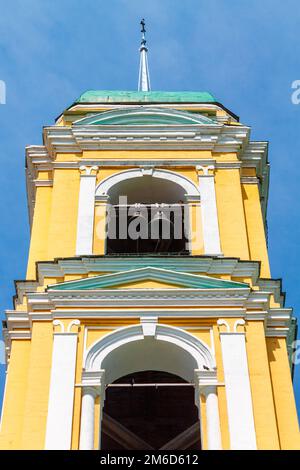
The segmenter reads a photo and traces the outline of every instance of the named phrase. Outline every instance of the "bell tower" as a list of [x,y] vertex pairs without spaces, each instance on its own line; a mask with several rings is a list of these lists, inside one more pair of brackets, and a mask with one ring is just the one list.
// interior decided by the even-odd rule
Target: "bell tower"
[[266,238],[266,220],[269,180],[268,144],[251,140],[251,129],[208,92],[181,92],[151,91],[150,84],[144,22],[143,20],[138,91],[91,90],[84,93],[51,125],[43,128],[43,145],[26,147],[26,172],[31,236],[26,280],[17,281],[13,308],[7,311],[3,328],[7,351],[7,375],[1,426],[0,445],[1,449],[103,449],[107,450],[300,449],[298,424],[292,381],[291,346],[296,334],[296,324],[291,308],[285,307],[280,281],[271,277]]

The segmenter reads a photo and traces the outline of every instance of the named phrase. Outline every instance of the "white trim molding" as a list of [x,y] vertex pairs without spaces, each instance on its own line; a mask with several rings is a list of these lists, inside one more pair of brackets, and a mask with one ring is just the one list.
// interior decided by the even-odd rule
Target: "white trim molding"
[[139,178],[145,176],[145,175],[153,177],[171,181],[180,186],[185,190],[186,195],[200,197],[199,191],[196,185],[188,178],[176,172],[168,170],[152,168],[153,167],[142,167],[140,168],[127,170],[116,173],[110,176],[99,183],[96,189],[96,200],[98,196],[107,195],[110,189],[116,184],[122,181],[135,178]]
[[171,343],[187,352],[194,360],[198,369],[203,369],[203,365],[210,370],[216,367],[215,359],[211,350],[205,343],[191,334],[179,328],[156,322],[156,318],[149,317],[147,323],[143,318],[140,324],[127,327],[120,328],[106,335],[92,344],[85,354],[83,362],[84,366],[84,373],[88,372],[97,371],[103,369],[103,363],[106,357],[114,350],[128,343],[142,340],[151,333],[150,336],[154,336],[156,340]]

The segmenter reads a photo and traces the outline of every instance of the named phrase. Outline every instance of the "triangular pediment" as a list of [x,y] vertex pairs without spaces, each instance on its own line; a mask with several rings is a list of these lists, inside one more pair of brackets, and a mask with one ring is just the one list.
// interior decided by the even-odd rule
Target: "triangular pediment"
[[79,120],[73,123],[76,125],[129,125],[135,126],[144,125],[213,125],[218,125],[217,122],[205,116],[185,111],[181,111],[165,108],[158,108],[142,106],[138,107],[121,109],[99,113]]
[[149,267],[144,268],[104,275],[95,276],[48,286],[48,290],[93,290],[109,288],[129,288],[151,288],[155,289],[172,287],[179,288],[206,289],[249,289],[248,285],[244,283],[235,282],[208,276],[191,274],[159,268]]

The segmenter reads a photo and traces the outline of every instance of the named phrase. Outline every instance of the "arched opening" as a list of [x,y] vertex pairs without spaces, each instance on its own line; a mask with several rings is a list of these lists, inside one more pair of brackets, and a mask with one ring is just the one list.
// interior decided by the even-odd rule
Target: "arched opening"
[[156,450],[160,449],[169,450],[201,450],[199,414],[194,401],[194,386],[177,375],[166,372],[149,370],[130,374],[118,379],[107,387],[105,401],[103,409],[101,431],[101,450]]
[[[91,385],[95,385],[99,391],[102,410],[99,425],[104,437],[103,445],[107,448],[139,449],[143,448],[188,449],[200,449],[200,407],[199,374],[216,380],[215,358],[208,345],[198,338],[183,329],[160,323],[153,317],[141,318],[141,323],[118,329],[104,336],[91,345],[85,354],[82,382],[87,388],[86,395],[87,399],[82,404],[80,443],[81,449],[92,449],[94,444],[93,434],[95,430],[93,409],[90,405],[95,398],[95,392],[91,391]],[[157,439],[147,443],[131,430],[135,429],[138,435],[145,431],[139,431],[146,419],[147,397],[150,393],[152,407],[157,408],[157,415],[152,424],[150,422],[147,434],[151,434],[153,428],[158,427],[157,431],[159,435],[162,420],[164,430]],[[122,404],[131,400],[138,407],[129,413]],[[186,417],[180,414],[183,407],[186,411]],[[162,393],[155,395],[155,391],[162,388]],[[128,391],[139,394],[136,398]],[[217,412],[213,410],[209,416],[214,416]],[[212,401],[212,407],[218,402]],[[133,386],[132,382],[141,384]],[[135,392],[136,387],[141,391]]]
[[186,203],[186,195],[185,188],[171,180],[146,175],[141,177],[135,177],[118,182],[108,190],[110,209],[108,220],[107,253],[142,254],[165,253],[188,254],[188,209]]

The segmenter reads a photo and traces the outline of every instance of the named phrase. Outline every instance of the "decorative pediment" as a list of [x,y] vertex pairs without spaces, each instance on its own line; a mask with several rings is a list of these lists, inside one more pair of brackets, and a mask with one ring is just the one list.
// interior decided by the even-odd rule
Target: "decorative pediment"
[[217,122],[202,115],[188,112],[175,110],[164,108],[159,108],[139,106],[139,107],[119,109],[100,113],[74,122],[74,126],[83,125],[130,125],[134,126],[145,125],[195,125],[218,125]]
[[150,267],[143,268],[103,275],[95,276],[48,286],[48,290],[72,290],[93,290],[109,288],[117,288],[126,285],[127,288],[131,283],[133,288],[145,287],[144,282],[152,281],[155,283],[152,288],[158,288],[159,283],[163,287],[174,286],[180,288],[207,289],[249,289],[249,285],[243,283],[235,282],[207,276],[191,274],[158,268]]

